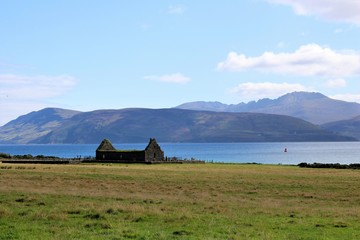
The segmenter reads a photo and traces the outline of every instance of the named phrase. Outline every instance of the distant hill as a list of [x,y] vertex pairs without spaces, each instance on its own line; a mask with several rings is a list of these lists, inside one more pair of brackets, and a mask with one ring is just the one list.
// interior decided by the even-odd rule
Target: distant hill
[[59,109],[46,109],[20,117],[0,128],[0,143],[100,143],[103,138],[107,138],[116,143],[131,142],[146,142],[150,137],[154,137],[161,142],[252,142],[297,141],[347,141],[355,139],[349,137],[339,136],[298,118],[280,115],[255,113],[237,113],[197,111],[178,109],[132,109],[110,110],[100,110],[89,112],[81,112]]
[[30,113],[26,115],[21,116],[14,120],[1,127],[0,128],[0,142],[7,143],[19,143],[17,144],[28,143],[35,139],[44,136],[61,125],[63,121],[72,117],[81,112],[78,111],[68,110],[56,108],[46,108],[40,111],[35,111]]
[[348,120],[333,122],[322,125],[323,128],[328,130],[331,131],[338,133],[342,135],[351,136],[357,138],[359,141],[360,139],[360,115],[356,117]]
[[360,104],[331,99],[320,93],[300,92],[294,92],[285,95],[273,100],[269,99],[264,99],[247,103],[242,103],[234,105],[228,105],[217,102],[192,102],[183,104],[176,107],[180,109],[213,111],[224,112],[249,112],[264,113],[286,115],[303,119],[315,124],[320,124],[353,118],[354,117],[360,114]]

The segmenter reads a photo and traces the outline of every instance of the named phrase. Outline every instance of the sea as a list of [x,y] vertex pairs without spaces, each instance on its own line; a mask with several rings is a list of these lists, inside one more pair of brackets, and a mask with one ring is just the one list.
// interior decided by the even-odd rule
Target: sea
[[[279,142],[275,143],[159,143],[166,157],[177,157],[181,159],[194,159],[203,160],[207,162],[232,163],[247,163],[274,164],[295,165],[302,162],[311,163],[338,163],[343,164],[360,163],[360,142]],[[22,145],[16,144],[0,144],[0,152],[15,155],[21,155],[30,154],[34,156],[40,155],[49,156],[55,156],[65,158],[75,158],[94,157],[98,144],[26,144]],[[135,144],[113,144],[117,149],[136,150],[141,150],[145,148],[148,143],[137,143]]]

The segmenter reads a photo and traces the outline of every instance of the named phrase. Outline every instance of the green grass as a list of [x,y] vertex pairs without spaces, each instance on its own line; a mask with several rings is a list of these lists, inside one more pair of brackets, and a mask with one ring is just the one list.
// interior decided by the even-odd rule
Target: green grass
[[207,164],[129,165],[123,164],[101,165],[21,165],[0,164],[0,239],[234,239],[360,239],[360,193],[360,170],[307,169],[290,166],[223,164]]

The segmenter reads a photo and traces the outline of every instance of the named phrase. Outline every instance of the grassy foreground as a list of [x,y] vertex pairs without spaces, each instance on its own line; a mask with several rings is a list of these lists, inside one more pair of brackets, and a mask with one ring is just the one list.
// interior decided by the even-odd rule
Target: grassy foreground
[[360,239],[360,170],[307,169],[290,166],[218,164],[147,165],[18,165],[0,164],[0,239],[166,239]]

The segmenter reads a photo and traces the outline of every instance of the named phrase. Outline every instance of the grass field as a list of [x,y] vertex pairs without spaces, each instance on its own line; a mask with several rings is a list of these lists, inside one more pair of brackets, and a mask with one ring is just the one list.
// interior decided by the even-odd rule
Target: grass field
[[0,164],[0,239],[156,239],[360,239],[360,170],[306,169],[294,166],[219,164],[117,165],[32,165]]

